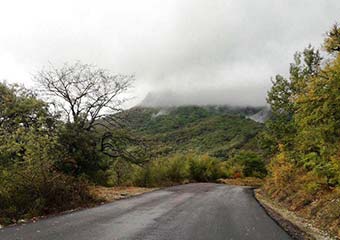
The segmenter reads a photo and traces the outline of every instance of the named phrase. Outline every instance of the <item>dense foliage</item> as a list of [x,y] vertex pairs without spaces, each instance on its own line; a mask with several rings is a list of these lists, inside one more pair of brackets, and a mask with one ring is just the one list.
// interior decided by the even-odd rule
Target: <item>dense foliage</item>
[[9,86],[5,84],[0,84],[0,103],[1,107],[0,126],[0,215],[0,222],[5,223],[9,223],[19,217],[28,217],[70,208],[89,201],[91,199],[84,186],[84,182],[71,176],[68,176],[58,170],[56,162],[64,157],[66,152],[62,150],[58,136],[57,128],[59,124],[56,120],[58,116],[54,116],[48,111],[47,104],[42,101],[37,99],[33,93],[17,86]]
[[[290,75],[288,79],[281,76],[276,76],[271,90],[268,94],[268,103],[272,106],[273,118],[266,125],[266,130],[263,135],[264,146],[271,146],[267,153],[273,157],[269,167],[269,175],[265,188],[270,195],[287,204],[293,209],[305,207],[312,203],[314,213],[325,211],[326,205],[320,205],[320,194],[331,194],[334,201],[339,198],[340,176],[340,67],[340,31],[336,24],[327,35],[324,45],[326,52],[322,53],[323,59],[318,49],[309,46],[301,53],[295,53],[294,62],[290,66]],[[332,211],[329,215],[326,222],[338,229],[339,225],[340,209],[334,206]]]

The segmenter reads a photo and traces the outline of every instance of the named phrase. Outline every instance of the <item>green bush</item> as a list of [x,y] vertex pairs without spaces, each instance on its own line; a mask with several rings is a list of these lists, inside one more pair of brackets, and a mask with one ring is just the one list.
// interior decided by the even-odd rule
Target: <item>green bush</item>
[[47,162],[40,162],[40,166],[36,165],[23,166],[22,168],[17,167],[9,170],[2,170],[0,181],[0,224],[8,224],[22,218],[30,218],[34,216],[38,216],[74,208],[78,207],[93,200],[90,196],[87,190],[87,182],[63,174],[54,170],[52,166]]
[[250,151],[241,151],[235,155],[232,160],[233,161],[235,165],[239,164],[242,168],[242,172],[245,177],[257,177],[261,178],[265,177],[267,173],[266,166],[264,161],[259,155],[254,152]]
[[189,164],[190,175],[192,180],[201,182],[214,181],[220,178],[227,177],[228,177],[226,166],[223,162],[214,158],[210,157],[207,155],[203,155],[203,156],[192,158]]
[[176,184],[189,181],[201,182],[214,181],[220,178],[224,178],[229,177],[229,170],[228,165],[224,162],[206,155],[201,156],[189,153],[190,154],[177,154],[167,158],[160,158],[153,161],[143,168],[139,168],[135,169],[134,180],[134,184],[138,186],[153,186],[151,187],[166,185]]
[[188,157],[184,155],[175,155],[167,161],[165,162],[166,166],[165,165],[166,170],[165,175],[167,180],[171,181],[172,182],[180,182],[184,180],[189,178],[188,165]]
[[9,135],[1,141],[0,154],[0,159],[4,157],[11,156],[10,161],[5,164],[0,164],[0,224],[7,224],[15,221],[21,218],[29,218],[35,216],[61,211],[77,207],[92,200],[87,191],[87,184],[82,180],[64,174],[57,170],[55,166],[55,159],[59,159],[63,153],[58,151],[56,138],[43,129],[32,129],[18,128],[15,132]]
[[186,156],[180,155],[174,155],[173,157],[167,158],[160,158],[153,161],[141,168],[135,168],[134,181],[134,185],[141,186],[153,186],[151,187],[166,185],[170,185],[175,183],[179,183],[189,178],[188,169],[188,162],[185,157]]

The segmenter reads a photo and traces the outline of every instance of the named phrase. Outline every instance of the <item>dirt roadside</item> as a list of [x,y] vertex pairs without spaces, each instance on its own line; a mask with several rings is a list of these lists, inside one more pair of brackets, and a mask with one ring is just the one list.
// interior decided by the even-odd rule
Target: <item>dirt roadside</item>
[[158,188],[152,188],[132,187],[111,187],[93,186],[95,187],[90,187],[89,190],[90,194],[96,198],[104,202],[112,202],[112,201],[126,198],[148,192],[156,190]]
[[263,194],[262,189],[255,189],[254,192],[255,197],[262,206],[272,218],[296,240],[336,240],[339,238],[334,238],[325,232],[314,227],[305,219],[298,216],[293,212],[286,209],[273,201]]

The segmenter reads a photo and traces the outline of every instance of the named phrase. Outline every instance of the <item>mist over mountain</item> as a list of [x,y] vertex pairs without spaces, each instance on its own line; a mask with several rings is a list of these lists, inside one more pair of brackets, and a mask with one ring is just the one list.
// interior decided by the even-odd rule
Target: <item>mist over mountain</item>
[[266,89],[262,87],[257,88],[255,87],[240,87],[236,88],[230,88],[195,90],[181,90],[177,91],[169,90],[164,90],[149,92],[144,99],[140,102],[139,106],[148,107],[168,107],[175,106],[196,105],[200,106],[209,105],[217,105],[240,106],[238,107],[247,106],[252,106],[256,107],[261,106],[265,106],[266,104],[265,98],[266,94]]

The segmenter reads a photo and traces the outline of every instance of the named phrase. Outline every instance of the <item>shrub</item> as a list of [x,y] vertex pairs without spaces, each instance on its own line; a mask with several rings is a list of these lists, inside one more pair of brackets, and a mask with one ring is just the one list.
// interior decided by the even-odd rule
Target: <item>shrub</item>
[[214,181],[220,178],[227,177],[228,177],[227,168],[226,164],[223,164],[223,162],[217,159],[211,157],[207,155],[204,155],[191,159],[189,166],[192,181],[193,180],[202,182],[213,181]]
[[22,218],[27,218],[57,212],[78,207],[93,200],[89,195],[86,182],[82,180],[67,176],[54,170],[51,165],[45,163],[39,167],[35,166],[22,168],[23,169],[2,170],[2,176],[0,179],[1,183],[0,188],[0,223],[7,224]]
[[167,158],[160,158],[151,162],[143,168],[136,168],[134,171],[134,184],[140,186],[157,186],[168,185],[192,181],[205,182],[210,181],[214,181],[220,178],[229,177],[229,166],[224,162],[206,155],[201,156],[189,153],[190,154],[177,154]]
[[188,165],[188,157],[184,155],[175,155],[167,161],[165,161],[166,167],[165,178],[172,182],[180,182],[188,178],[189,178]]
[[134,184],[140,186],[150,186],[155,187],[153,186],[172,185],[170,184],[180,183],[189,178],[188,167],[188,161],[186,155],[175,155],[168,158],[160,158],[152,161],[142,168],[135,169],[136,174],[134,174],[135,179],[134,180]]
[[236,166],[238,164],[242,166],[242,174],[246,177],[254,177],[263,178],[266,176],[267,172],[264,160],[257,154],[255,152],[247,151],[242,151],[240,152],[234,156],[233,161]]
[[12,155],[13,159],[10,164],[0,165],[0,220],[4,225],[15,221],[21,218],[29,218],[34,216],[46,214],[69,209],[77,207],[92,200],[87,191],[87,184],[82,180],[69,176],[67,176],[56,169],[54,163],[53,159],[58,158],[60,153],[56,149],[56,142],[54,137],[44,133],[33,130],[27,130],[19,129],[23,131],[18,131],[13,136],[16,140],[14,149],[10,147],[13,139],[8,137],[7,142],[3,142],[2,148],[8,146],[7,151],[3,150],[1,154]]

